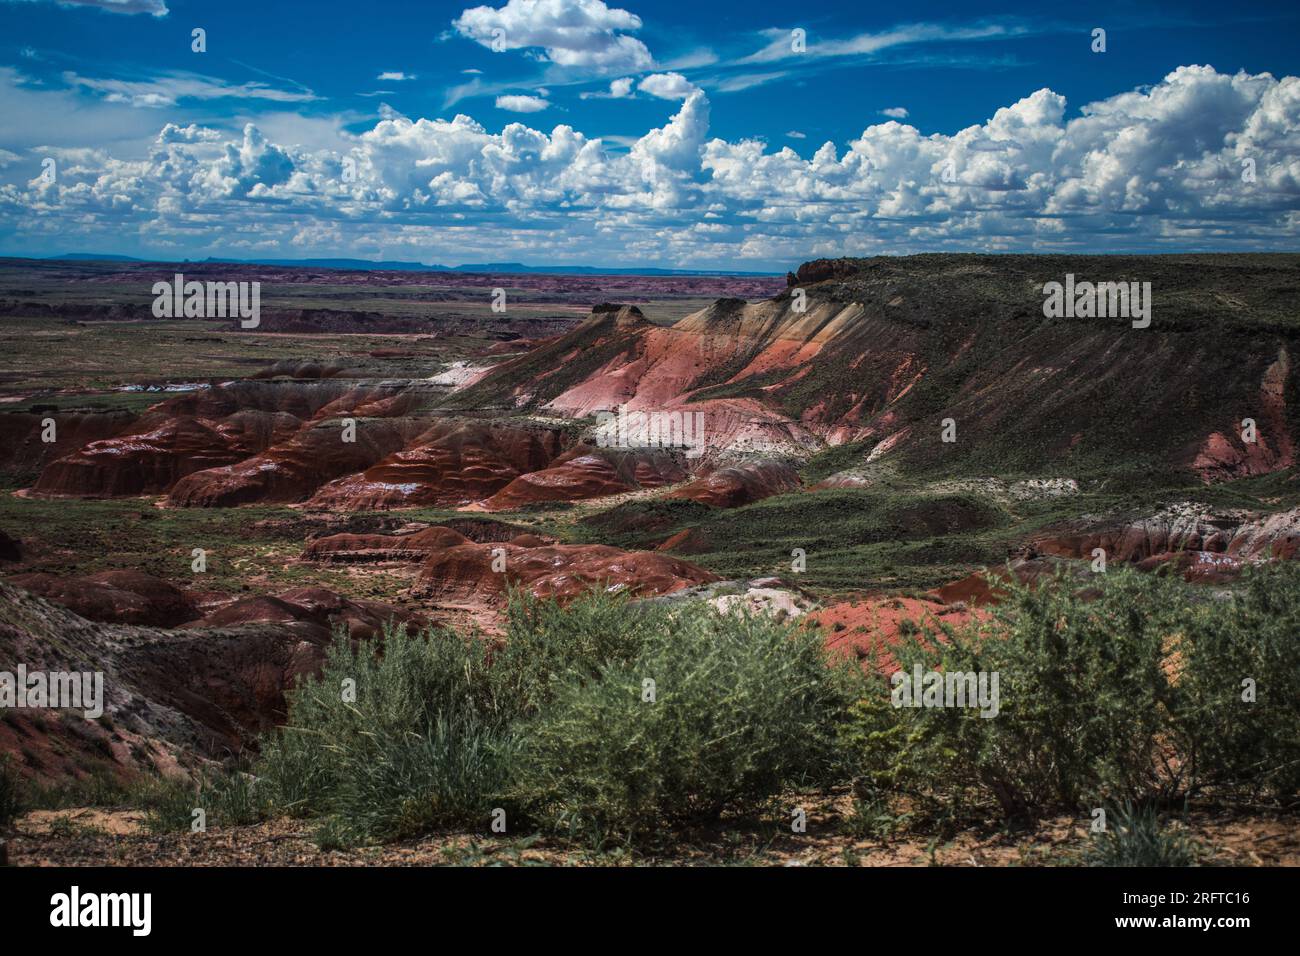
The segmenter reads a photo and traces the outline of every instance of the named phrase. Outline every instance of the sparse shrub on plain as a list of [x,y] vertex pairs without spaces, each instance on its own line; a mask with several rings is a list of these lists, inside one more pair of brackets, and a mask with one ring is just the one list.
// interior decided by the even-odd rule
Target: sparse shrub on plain
[[180,832],[189,830],[194,822],[193,810],[201,806],[198,786],[190,780],[167,778],[149,779],[139,782],[134,789],[134,801],[145,809],[143,823],[146,829],[154,833]]
[[[876,677],[873,692],[855,705],[844,745],[860,755],[859,789],[894,788],[947,808],[993,802],[1007,819],[1125,800],[1138,802],[1212,793],[1243,792],[1285,802],[1300,790],[1300,644],[1300,568],[1282,564],[1253,569],[1237,593],[1220,597],[1168,575],[1142,574],[1120,565],[1087,585],[1064,574],[1031,586],[1009,584],[1007,601],[990,610],[991,620],[958,628],[929,625],[919,634],[902,634],[894,654],[901,669],[1000,673],[1000,713],[987,719],[971,708],[892,708],[886,679]],[[1244,702],[1242,680],[1255,680],[1257,701]]]
[[254,824],[265,818],[269,809],[268,800],[264,795],[260,783],[251,773],[237,768],[215,774],[204,779],[199,789],[197,806],[206,809],[209,826],[237,826]]
[[1127,804],[1111,810],[1109,826],[1105,831],[1092,837],[1090,845],[1084,855],[1085,862],[1092,866],[1107,867],[1184,867],[1194,865],[1205,851],[1183,833],[1166,827],[1162,827],[1154,807],[1148,805],[1137,807]]
[[[1282,800],[1296,788],[1297,701],[1277,692],[1300,683],[1293,634],[1300,623],[1300,570],[1268,569],[1228,601],[1168,577],[1116,567],[1104,576],[1046,578],[1032,587],[1013,585],[987,620],[958,628],[934,621],[900,637],[892,651],[900,668],[1000,674],[998,715],[982,717],[980,708],[894,708],[888,675],[859,671],[858,662],[827,655],[819,630],[766,618],[720,614],[703,604],[635,604],[608,594],[589,594],[566,607],[518,594],[511,597],[503,646],[440,631],[414,636],[392,631],[373,643],[335,642],[320,676],[291,693],[288,724],[264,741],[255,784],[226,780],[230,819],[255,819],[268,804],[274,811],[315,819],[323,842],[339,846],[394,839],[448,826],[486,833],[494,807],[506,808],[510,830],[559,830],[592,842],[651,843],[684,826],[776,810],[778,796],[853,781],[857,810],[848,827],[866,835],[927,818],[956,822],[974,811],[1014,819],[1129,800],[1138,805],[1190,794],[1244,789]],[[1257,680],[1259,703],[1240,702],[1241,675]],[[355,699],[343,694],[344,681],[355,681]]]
[[908,821],[907,815],[897,813],[891,804],[888,794],[881,791],[871,791],[855,797],[850,813],[844,821],[846,833],[856,838],[885,839],[904,827]]

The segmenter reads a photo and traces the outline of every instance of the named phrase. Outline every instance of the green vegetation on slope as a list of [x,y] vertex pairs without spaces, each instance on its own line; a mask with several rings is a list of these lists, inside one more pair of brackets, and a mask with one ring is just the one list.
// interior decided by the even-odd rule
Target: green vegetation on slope
[[[304,685],[293,698],[288,725],[269,739],[256,772],[271,809],[320,819],[324,839],[344,843],[390,839],[445,827],[485,830],[503,812],[509,833],[549,831],[600,843],[656,844],[683,827],[715,820],[787,817],[778,797],[800,788],[822,791],[852,783],[865,821],[895,818],[904,804],[911,819],[1021,819],[1124,803],[1141,808],[1191,798],[1211,804],[1242,800],[1290,803],[1300,788],[1300,653],[1300,567],[1280,565],[1259,569],[1228,599],[1210,599],[1173,579],[1117,570],[1085,593],[1065,577],[1013,593],[988,622],[907,637],[895,652],[901,668],[999,675],[995,716],[978,707],[897,707],[888,677],[861,673],[824,650],[818,632],[765,619],[720,615],[702,606],[634,607],[594,594],[567,609],[523,598],[512,603],[505,651],[494,654],[477,638],[454,634],[388,635],[383,648],[339,642],[321,678]],[[1247,676],[1255,695],[1242,695]]]

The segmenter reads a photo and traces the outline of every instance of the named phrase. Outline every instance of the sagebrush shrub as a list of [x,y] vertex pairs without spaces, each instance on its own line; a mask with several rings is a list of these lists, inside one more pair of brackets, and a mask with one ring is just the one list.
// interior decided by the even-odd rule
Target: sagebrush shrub
[[288,723],[266,742],[259,772],[266,780],[268,798],[278,807],[300,815],[329,815],[336,818],[332,832],[353,842],[392,839],[451,824],[470,825],[486,821],[504,778],[511,709],[500,709],[488,675],[488,650],[483,641],[438,631],[412,636],[403,629],[385,629],[382,644],[366,642],[355,648],[341,635],[330,649],[320,678],[308,681],[290,695]]
[[[1030,587],[1013,584],[987,620],[956,628],[933,623],[901,634],[892,651],[901,670],[999,674],[998,716],[982,717],[979,708],[895,708],[888,674],[866,673],[825,651],[820,631],[767,618],[720,614],[702,603],[665,607],[593,592],[566,606],[512,594],[501,646],[445,632],[387,631],[382,640],[355,645],[340,637],[330,650],[321,676],[290,693],[288,723],[265,740],[255,782],[234,776],[199,793],[228,820],[255,820],[265,809],[318,819],[322,840],[334,845],[393,839],[447,826],[485,832],[495,808],[507,809],[510,833],[524,826],[645,842],[684,825],[765,812],[778,794],[854,780],[860,826],[883,828],[887,809],[898,821],[996,808],[1004,819],[1234,789],[1286,799],[1300,779],[1300,567],[1266,568],[1248,576],[1234,597],[1118,566],[1104,575],[1047,578]],[[179,825],[182,800],[157,799],[158,816]],[[1255,681],[1257,702],[1240,699],[1245,677]]]
[[1084,595],[1074,580],[1062,576],[1033,587],[1010,584],[1007,601],[992,609],[990,621],[959,628],[927,626],[918,634],[902,635],[894,652],[899,668],[910,674],[918,662],[924,671],[998,673],[1000,701],[997,716],[985,717],[974,707],[896,708],[887,705],[889,686],[879,680],[873,700],[858,704],[859,736],[867,747],[863,774],[876,784],[899,786],[923,796],[948,801],[991,796],[1005,816],[1014,817],[1149,794],[1162,787],[1156,758],[1172,695],[1165,667],[1165,647],[1181,591],[1171,583],[1121,568],[1112,571],[1098,591]]
[[627,599],[592,590],[563,606],[552,600],[538,600],[526,592],[512,590],[507,605],[505,646],[493,657],[492,684],[497,698],[516,715],[533,717],[549,704],[564,679],[593,679],[606,664],[633,661],[652,636],[662,635],[671,624],[667,610],[652,604],[632,605]]
[[785,788],[805,782],[825,783],[837,766],[834,745],[850,698],[848,672],[829,663],[819,634],[764,618],[721,614],[699,607],[671,615],[667,628],[653,630],[634,659],[608,661],[593,674],[570,672],[556,689],[553,703],[523,732],[515,794],[545,824],[636,839],[651,836],[661,828],[713,820],[724,812],[753,813]]
[[1249,796],[1294,797],[1300,790],[1300,567],[1288,562],[1248,569],[1241,585],[1229,598],[1204,602],[1185,622],[1173,655],[1180,696],[1174,738],[1182,772],[1190,788],[1220,787],[1243,791]]

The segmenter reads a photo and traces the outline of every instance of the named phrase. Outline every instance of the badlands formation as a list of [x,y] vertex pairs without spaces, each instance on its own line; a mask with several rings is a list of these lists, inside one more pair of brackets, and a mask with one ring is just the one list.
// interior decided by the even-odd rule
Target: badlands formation
[[[32,566],[24,555],[40,546],[41,528],[6,528],[3,650],[101,663],[118,675],[119,711],[137,714],[136,729],[109,747],[118,762],[158,763],[160,736],[210,755],[282,717],[285,687],[318,667],[332,630],[373,637],[388,620],[417,627],[467,619],[491,633],[511,587],[567,602],[593,586],[652,600],[692,598],[819,621],[832,643],[866,660],[908,619],[964,619],[997,597],[999,575],[1034,576],[1105,557],[1149,569],[1170,563],[1190,580],[1222,585],[1250,562],[1292,559],[1300,541],[1300,509],[1279,507],[1295,464],[1295,327],[1283,304],[1300,271],[1296,256],[1075,257],[944,256],[807,262],[769,299],[723,298],[668,324],[631,305],[598,305],[571,327],[526,326],[526,336],[415,378],[364,377],[345,363],[286,362],[169,397],[138,412],[61,409],[0,414],[0,467],[37,476],[18,496],[31,501],[140,501],[154,515],[284,505],[310,524],[291,566],[302,586],[213,593],[186,579],[126,570],[79,574]],[[1124,320],[1045,317],[1041,287],[1069,273],[1152,281],[1152,324],[1137,330]],[[851,562],[890,542],[917,542],[908,554],[951,575],[908,597],[888,593],[890,578]],[[699,447],[603,441],[596,422],[613,414],[704,423]],[[799,560],[818,561],[815,542],[848,556],[828,586],[804,587]],[[346,593],[346,583],[382,571],[402,586],[381,601]],[[1237,505],[1188,492],[1276,481]],[[860,531],[854,516],[883,500],[880,529]],[[1178,490],[1159,502],[1137,492],[1152,486]],[[41,441],[49,418],[57,424],[57,440]]]

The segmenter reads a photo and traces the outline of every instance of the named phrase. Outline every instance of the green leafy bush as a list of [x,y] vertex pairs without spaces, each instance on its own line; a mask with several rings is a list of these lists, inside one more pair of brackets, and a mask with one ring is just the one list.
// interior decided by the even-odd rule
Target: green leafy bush
[[192,781],[171,778],[165,779],[148,778],[139,781],[133,789],[133,801],[145,810],[143,822],[146,829],[154,833],[179,832],[189,830],[194,822],[193,810],[202,806],[198,785]]
[[[901,670],[998,673],[1001,705],[996,717],[986,718],[970,708],[895,708],[888,703],[890,688],[882,676],[871,680],[872,692],[855,704],[843,744],[862,758],[857,770],[859,794],[890,787],[950,808],[965,802],[996,804],[1004,817],[1023,817],[1123,800],[1137,802],[1235,790],[1285,801],[1300,790],[1300,640],[1300,567],[1280,563],[1252,570],[1235,593],[1224,597],[1165,575],[1144,575],[1122,566],[1085,582],[1062,575],[1033,586],[1014,585],[987,622],[958,629],[930,626],[918,634],[902,633],[894,655]],[[1245,679],[1254,680],[1255,702],[1243,701]]]
[[1207,602],[1183,626],[1174,661],[1181,698],[1175,729],[1176,750],[1181,759],[1178,769],[1190,787],[1219,787],[1243,791],[1247,797],[1288,797],[1300,792],[1300,567],[1288,562],[1249,569],[1241,586],[1229,599]]
[[[496,807],[506,809],[511,833],[523,826],[643,843],[720,816],[761,814],[798,788],[854,783],[856,815],[845,823],[851,832],[880,834],[927,819],[952,821],[994,809],[1005,819],[1239,789],[1283,801],[1297,792],[1300,739],[1300,641],[1300,568],[1267,568],[1249,577],[1229,599],[1163,575],[1143,575],[1121,566],[1104,575],[1042,579],[1033,587],[1015,585],[987,619],[958,629],[932,623],[901,632],[893,653],[901,670],[998,674],[997,716],[984,717],[978,707],[894,707],[889,674],[867,673],[826,653],[819,631],[766,618],[718,614],[703,604],[639,605],[609,594],[591,594],[563,607],[516,593],[510,600],[503,644],[436,631],[414,636],[392,630],[380,641],[355,645],[340,637],[330,651],[322,675],[291,693],[288,724],[266,740],[254,774],[227,776],[184,795],[152,799],[157,820],[188,824],[191,806],[205,806],[219,821],[254,821],[268,810],[316,819],[323,843],[338,846],[399,838],[447,826],[485,831]],[[1241,701],[1241,680],[1256,681],[1258,701]]]
[[487,819],[504,779],[510,745],[508,724],[514,709],[499,707],[489,679],[487,646],[477,638],[466,640],[441,631],[411,637],[402,629],[387,629],[381,646],[366,643],[356,647],[340,636],[331,648],[320,679],[309,681],[291,694],[288,724],[266,743],[259,771],[266,781],[268,798],[276,806],[298,815],[334,816],[333,835],[349,842],[394,839],[450,824],[470,825]]
[[761,618],[719,614],[695,607],[673,615],[663,627],[650,630],[635,658],[609,660],[593,674],[570,671],[556,690],[554,702],[523,732],[515,794],[541,820],[574,831],[641,839],[661,828],[713,820],[725,812],[754,813],[784,789],[802,783],[826,783],[838,769],[834,747],[850,695],[851,674],[829,664],[819,634]]
[[503,712],[515,716],[535,716],[552,701],[561,683],[566,679],[593,680],[606,664],[634,661],[652,636],[665,634],[671,624],[666,610],[652,605],[631,605],[627,600],[592,590],[564,606],[517,591],[510,594],[507,609],[505,646],[493,657],[492,686]]
[[1033,815],[1050,810],[1144,795],[1161,788],[1156,757],[1172,694],[1164,663],[1164,647],[1180,592],[1167,582],[1124,569],[1112,570],[1101,588],[1085,595],[1071,579],[1061,577],[1034,588],[1011,584],[1007,601],[992,610],[991,621],[959,629],[925,626],[919,634],[902,634],[895,654],[900,670],[983,673],[998,676],[999,703],[996,716],[986,717],[975,707],[886,707],[890,688],[877,681],[874,700],[858,704],[858,738],[864,749],[863,775],[872,786],[899,786],[922,797],[949,802],[991,797],[1006,818]]

